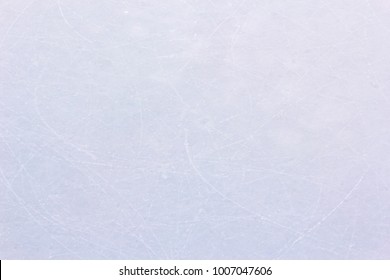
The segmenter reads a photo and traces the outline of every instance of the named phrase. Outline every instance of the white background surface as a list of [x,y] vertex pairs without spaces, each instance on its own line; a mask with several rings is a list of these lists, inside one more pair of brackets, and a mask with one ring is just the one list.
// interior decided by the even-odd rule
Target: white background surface
[[[81,260],[47,260],[43,261],[8,260],[2,262],[2,279],[9,280],[29,279],[34,280],[49,280],[53,279],[64,280],[73,279],[77,280],[88,279],[104,280],[109,279],[176,279],[180,280],[197,279],[236,279],[240,280],[263,279],[282,280],[291,279],[312,280],[310,279],[326,280],[334,278],[364,280],[369,279],[388,280],[390,275],[389,266],[389,261],[373,260],[276,260],[259,261],[237,260],[232,261],[226,260],[144,260],[125,261],[114,260],[97,261]],[[130,270],[139,268],[148,269],[172,269],[176,266],[182,275],[169,276],[157,276],[152,271],[148,271],[154,275],[141,276],[129,275],[120,275],[120,270],[125,267]],[[226,267],[255,267],[255,269],[247,268],[248,275],[213,275],[214,267],[227,271]],[[262,275],[253,273],[249,276],[249,271],[256,271],[258,266],[260,271],[267,271],[260,268],[265,267],[271,274]],[[189,276],[183,274],[190,269],[197,269],[197,275]],[[203,274],[198,273],[201,268]]]
[[172,0],[164,1],[130,1],[0,0],[0,258],[5,259],[380,259],[390,258],[390,4],[387,0],[273,1]]

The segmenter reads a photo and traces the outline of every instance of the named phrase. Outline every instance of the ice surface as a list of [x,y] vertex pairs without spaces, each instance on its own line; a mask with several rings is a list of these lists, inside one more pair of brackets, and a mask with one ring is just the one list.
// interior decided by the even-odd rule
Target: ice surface
[[390,2],[386,0],[275,1],[177,0],[152,1],[0,0],[0,259],[390,259]]

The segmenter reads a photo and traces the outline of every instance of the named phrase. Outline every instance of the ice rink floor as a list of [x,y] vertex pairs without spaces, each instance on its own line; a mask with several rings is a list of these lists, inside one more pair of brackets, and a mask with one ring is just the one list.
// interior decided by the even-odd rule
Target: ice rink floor
[[321,1],[299,0],[239,0],[96,1],[88,0],[0,0],[0,259],[390,259],[390,2],[386,0],[339,0]]

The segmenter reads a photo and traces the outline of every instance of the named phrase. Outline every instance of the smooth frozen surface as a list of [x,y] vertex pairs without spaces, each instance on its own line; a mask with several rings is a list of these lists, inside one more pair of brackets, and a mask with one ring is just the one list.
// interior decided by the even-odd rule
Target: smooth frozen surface
[[158,1],[0,0],[0,259],[337,259],[390,259],[390,2],[386,0],[274,1],[178,0]]

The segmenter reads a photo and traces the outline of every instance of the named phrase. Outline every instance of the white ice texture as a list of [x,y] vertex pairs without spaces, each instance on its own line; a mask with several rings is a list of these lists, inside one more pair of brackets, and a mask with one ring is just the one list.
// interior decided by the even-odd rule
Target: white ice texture
[[0,0],[0,259],[390,259],[390,0],[242,0],[238,1],[216,0],[101,0]]

